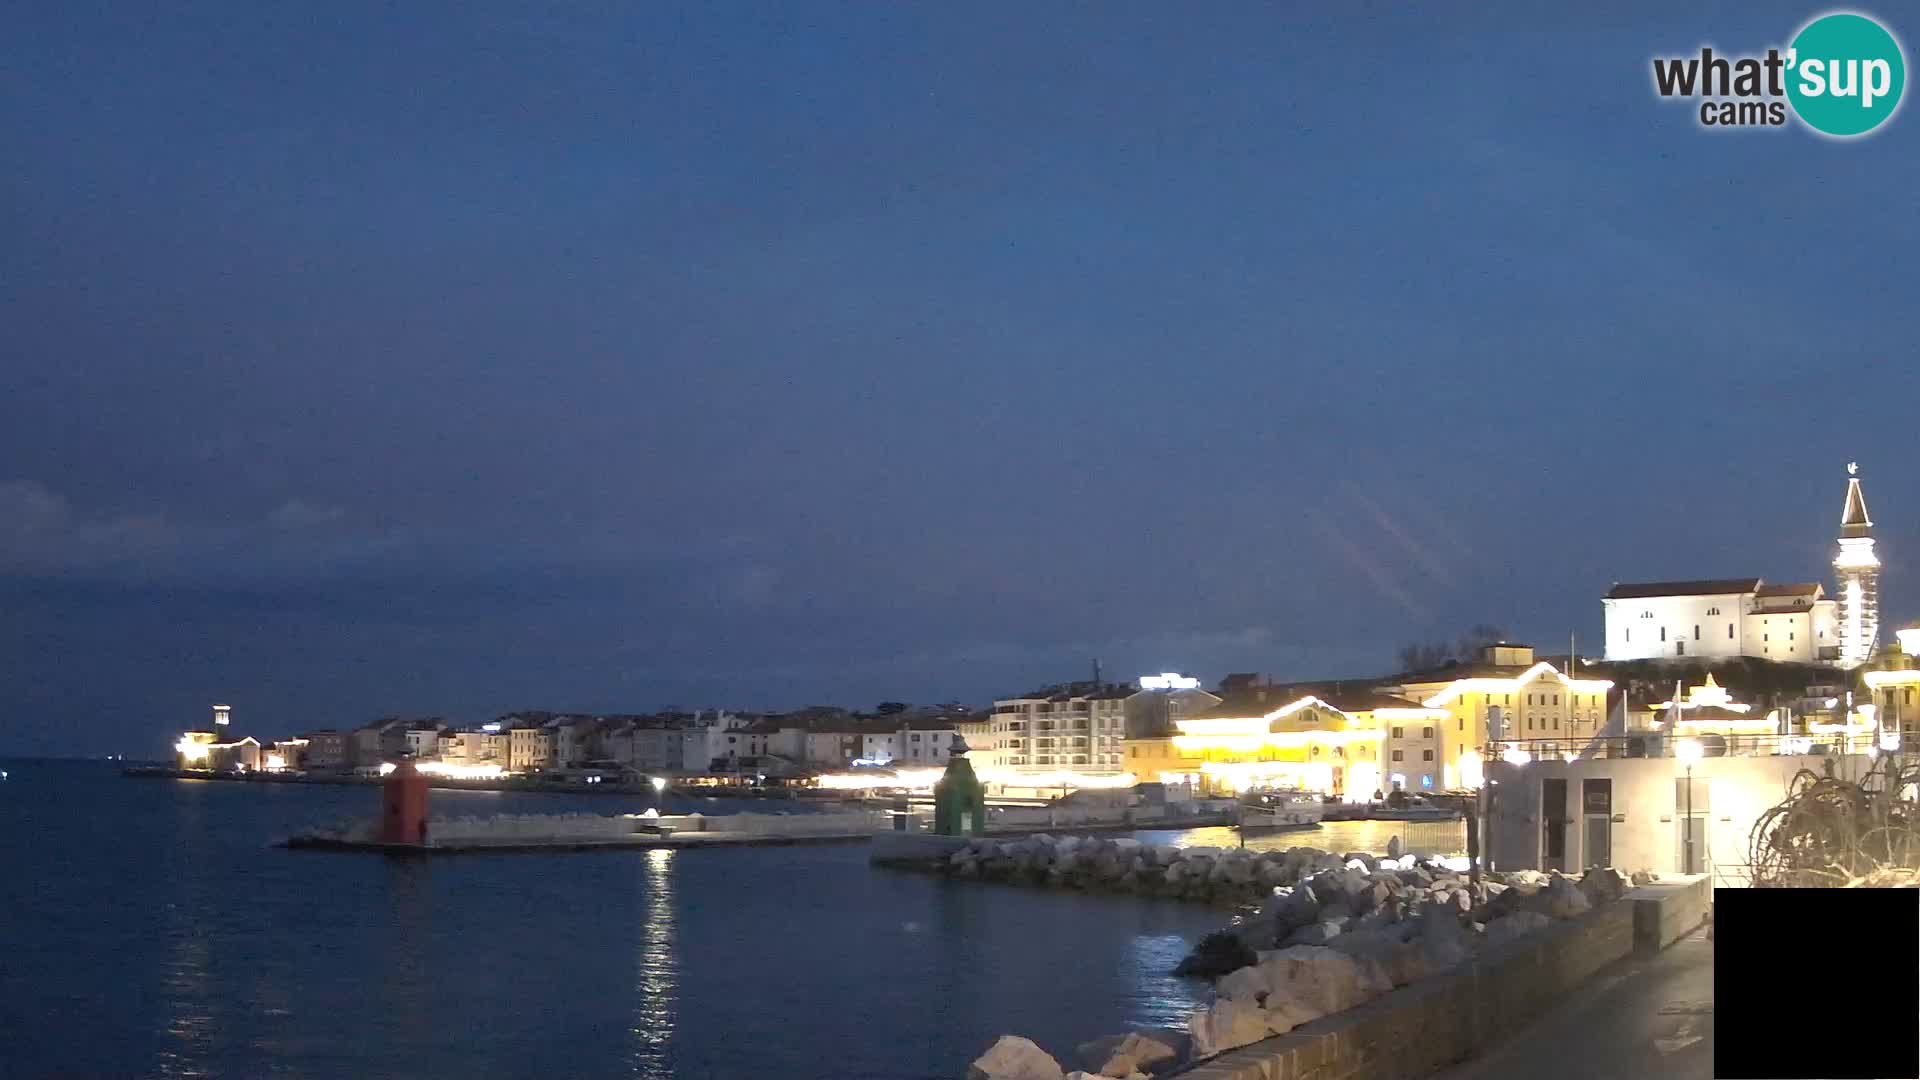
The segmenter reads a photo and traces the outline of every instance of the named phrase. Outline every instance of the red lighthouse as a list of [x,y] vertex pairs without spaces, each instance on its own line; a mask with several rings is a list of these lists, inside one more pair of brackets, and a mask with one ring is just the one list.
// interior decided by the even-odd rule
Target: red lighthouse
[[385,843],[425,844],[427,839],[428,803],[428,779],[409,761],[403,761],[386,777],[383,787],[383,812],[381,841]]

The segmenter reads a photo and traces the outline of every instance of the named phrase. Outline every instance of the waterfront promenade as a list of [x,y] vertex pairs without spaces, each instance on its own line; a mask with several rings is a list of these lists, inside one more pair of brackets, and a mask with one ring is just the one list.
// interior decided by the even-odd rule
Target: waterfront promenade
[[1657,954],[1625,959],[1482,1056],[1434,1075],[1430,1080],[1508,1080],[1515,1077],[1553,1076],[1557,1080],[1617,1080],[1624,1077],[1658,1077],[1662,1080],[1709,1080],[1713,1075],[1714,1022],[1713,1005],[1713,946],[1701,928]]

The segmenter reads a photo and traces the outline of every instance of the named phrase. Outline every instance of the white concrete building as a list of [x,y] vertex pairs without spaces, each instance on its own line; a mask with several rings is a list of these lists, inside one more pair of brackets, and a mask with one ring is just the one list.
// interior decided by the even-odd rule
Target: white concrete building
[[1803,768],[1845,776],[1861,776],[1871,764],[1866,755],[1764,754],[1749,756],[1702,757],[1690,766],[1679,757],[1539,759],[1522,764],[1488,762],[1487,775],[1492,784],[1486,825],[1487,849],[1493,869],[1579,870],[1596,864],[1631,871],[1712,874],[1715,885],[1739,886],[1746,882],[1752,830],[1761,813],[1785,799],[1794,776]]
[[1609,661],[1748,657],[1797,663],[1828,663],[1854,668],[1871,658],[1878,638],[1877,579],[1879,565],[1856,465],[1850,465],[1835,566],[1835,596],[1829,597],[1819,583],[1768,584],[1758,577],[1746,578],[1617,584],[1605,595],[1605,658]]
[[1126,701],[1137,692],[1132,688],[1080,682],[1046,689],[1025,696],[994,701],[988,732],[992,761],[1000,767],[1038,771],[1066,770],[1093,773],[1123,770],[1123,744],[1126,734]]
[[1839,658],[1839,605],[1816,583],[1770,585],[1757,578],[1618,584],[1605,596],[1606,660],[1728,658],[1744,656],[1805,663],[1834,662]]

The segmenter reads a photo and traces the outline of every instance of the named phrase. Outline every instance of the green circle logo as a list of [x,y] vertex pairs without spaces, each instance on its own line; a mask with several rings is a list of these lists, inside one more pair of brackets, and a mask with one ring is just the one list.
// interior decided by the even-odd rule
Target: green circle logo
[[1889,32],[1874,20],[1854,13],[1834,13],[1812,20],[1792,41],[1788,56],[1788,97],[1797,115],[1813,129],[1831,136],[1848,137],[1866,134],[1887,120],[1898,107],[1904,87],[1904,58],[1899,44]]

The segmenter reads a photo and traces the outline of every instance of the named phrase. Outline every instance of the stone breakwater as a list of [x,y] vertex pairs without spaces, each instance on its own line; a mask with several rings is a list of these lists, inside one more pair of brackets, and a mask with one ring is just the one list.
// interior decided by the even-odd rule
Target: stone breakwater
[[[1305,847],[1270,853],[1190,848],[1172,856],[1151,846],[1092,850],[1091,866],[1081,869],[1088,841],[1066,845],[1054,840],[1053,859],[1042,867],[1002,851],[961,859],[973,845],[950,858],[953,875],[1049,880],[1059,867],[1059,885],[1083,874],[1092,882],[1131,882],[1145,892],[1214,901],[1254,887],[1263,897],[1227,927],[1203,939],[1180,966],[1181,972],[1214,979],[1214,1000],[1191,1017],[1186,1031],[1154,1028],[1083,1043],[1069,1059],[1080,1068],[1069,1073],[1055,1057],[1022,1036],[1004,1035],[970,1065],[969,1080],[1090,1080],[1103,1076],[1133,1080],[1173,1072],[1231,1049],[1276,1036],[1464,964],[1480,949],[1532,933],[1621,898],[1628,881],[1613,869],[1593,869],[1577,878],[1531,871],[1486,875],[1476,884],[1456,865],[1414,855],[1396,858],[1335,854]],[[1111,872],[1105,855],[1126,863],[1125,871]],[[995,862],[1011,858],[1013,869]]]
[[1343,868],[1351,858],[1303,846],[1282,851],[1253,852],[1235,848],[1193,847],[1148,844],[1131,838],[1057,837],[1042,834],[1016,839],[975,838],[946,857],[925,866],[950,878],[1134,894],[1234,906],[1260,903],[1278,887],[1318,871]]

